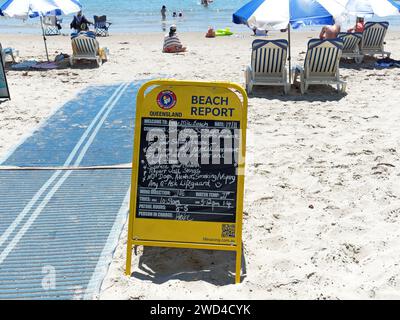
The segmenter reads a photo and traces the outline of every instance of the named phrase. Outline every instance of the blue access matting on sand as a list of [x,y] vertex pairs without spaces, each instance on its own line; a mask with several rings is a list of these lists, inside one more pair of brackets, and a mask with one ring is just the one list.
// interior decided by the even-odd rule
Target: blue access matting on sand
[[[133,138],[136,94],[142,82],[112,86],[92,87],[79,94],[77,98],[69,102],[53,115],[45,124],[22,143],[0,165],[1,166],[35,167],[30,170],[0,170],[0,299],[91,299],[98,293],[127,216],[131,169],[112,168],[75,170],[67,170],[72,166],[112,166],[131,162]],[[37,169],[46,166],[46,170]]]

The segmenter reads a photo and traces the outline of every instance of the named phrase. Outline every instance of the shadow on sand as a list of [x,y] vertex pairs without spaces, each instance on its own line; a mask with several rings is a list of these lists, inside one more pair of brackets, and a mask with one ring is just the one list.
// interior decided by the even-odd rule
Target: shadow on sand
[[[156,284],[161,284],[171,280],[177,280],[189,282],[201,280],[219,286],[234,284],[235,280],[235,265],[236,253],[227,251],[218,251],[194,249],[162,248],[154,247],[144,247],[142,255],[140,256],[138,265],[139,271],[133,271],[132,276],[137,279],[150,281]],[[242,266],[241,279],[243,280],[246,275],[246,264],[242,248]]]
[[286,96],[283,92],[282,87],[264,86],[258,86],[253,88],[253,92],[249,96],[249,98],[261,98],[269,100],[279,100],[283,102],[298,101],[318,102],[338,101],[345,97],[348,94],[344,93],[338,93],[335,87],[328,85],[311,85],[308,90],[304,95],[301,94],[300,89],[297,84],[292,84],[290,92]]
[[377,62],[377,58],[370,56],[364,56],[362,63],[357,63],[352,59],[341,59],[340,64],[340,68],[343,69],[358,70],[356,71],[365,70],[370,70],[381,69],[375,67],[375,63]]

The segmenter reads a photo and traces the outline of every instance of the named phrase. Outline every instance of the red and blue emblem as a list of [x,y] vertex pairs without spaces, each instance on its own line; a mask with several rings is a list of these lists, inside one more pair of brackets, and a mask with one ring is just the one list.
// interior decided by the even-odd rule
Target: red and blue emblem
[[176,105],[177,99],[175,93],[169,90],[164,90],[159,93],[157,97],[157,103],[159,107],[165,110],[168,110],[172,108]]

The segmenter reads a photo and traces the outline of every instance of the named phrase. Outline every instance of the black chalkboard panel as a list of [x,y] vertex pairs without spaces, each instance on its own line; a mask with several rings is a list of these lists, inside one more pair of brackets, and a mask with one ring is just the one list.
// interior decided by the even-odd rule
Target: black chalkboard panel
[[[237,157],[240,123],[235,121],[194,120],[186,119],[151,118],[142,118],[141,128],[137,198],[136,205],[136,218],[145,219],[161,219],[191,221],[226,222],[235,222],[236,214],[237,174]],[[183,129],[193,137],[197,135],[187,150],[187,154],[193,153],[191,162],[182,163],[181,158],[185,141],[180,140]],[[204,132],[218,134],[219,139],[213,140],[211,135],[209,139],[204,137]],[[154,145],[166,148],[161,152],[154,152]],[[217,140],[219,144],[219,149],[213,149]],[[233,142],[229,143],[229,134],[233,138]],[[153,156],[149,157],[150,150]],[[228,140],[223,139],[228,136]]]

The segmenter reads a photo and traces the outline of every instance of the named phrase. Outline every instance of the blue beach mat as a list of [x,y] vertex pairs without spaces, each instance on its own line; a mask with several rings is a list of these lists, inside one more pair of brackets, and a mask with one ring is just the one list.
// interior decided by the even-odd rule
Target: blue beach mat
[[[90,87],[60,109],[42,126],[0,162],[0,299],[91,299],[98,293],[107,270],[127,216],[131,171],[127,165],[117,169],[112,166],[131,163],[136,93],[143,82],[136,82],[112,86]],[[71,167],[81,167],[73,171]]]

